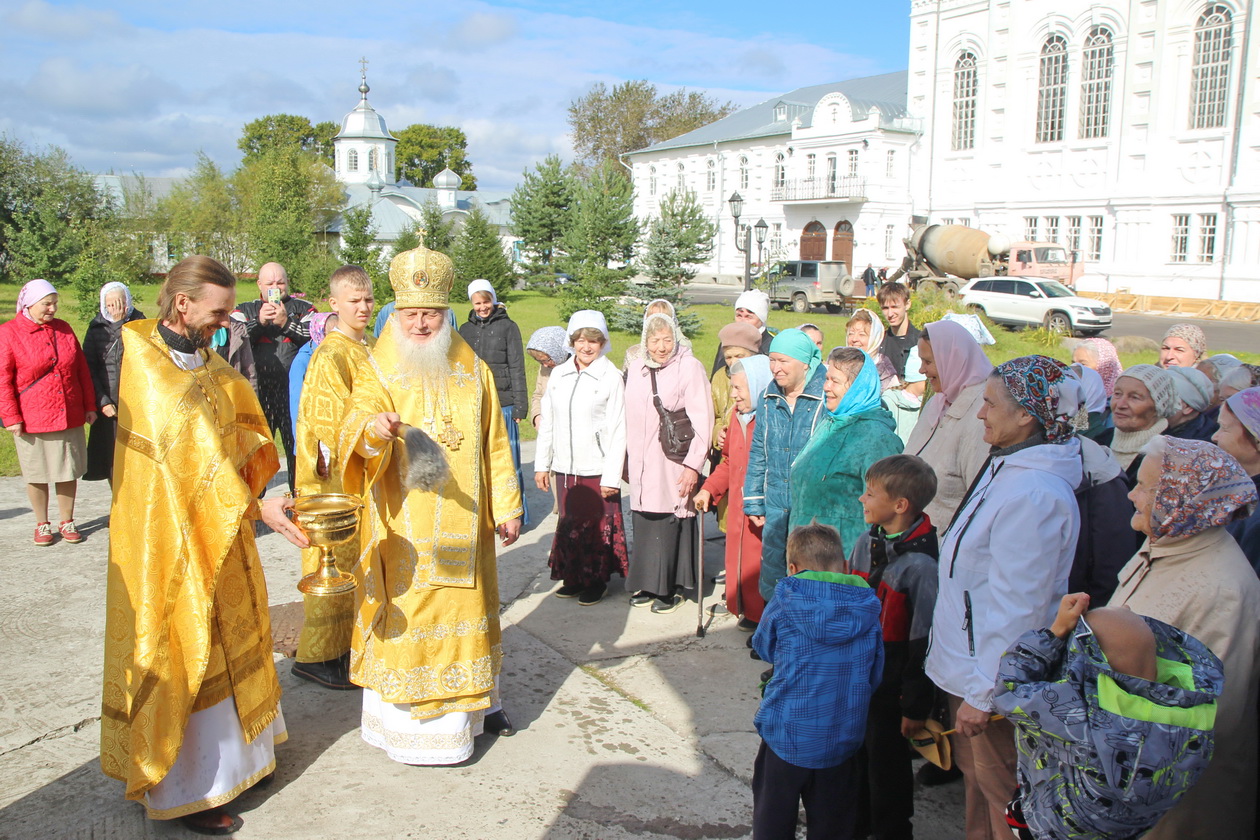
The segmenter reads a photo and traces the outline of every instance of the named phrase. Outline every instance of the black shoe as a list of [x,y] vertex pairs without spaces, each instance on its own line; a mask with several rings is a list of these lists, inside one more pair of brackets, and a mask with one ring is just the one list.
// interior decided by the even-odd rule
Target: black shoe
[[292,674],[297,677],[334,690],[352,690],[359,687],[351,682],[348,675],[349,653],[340,658],[321,662],[300,663],[295,661],[291,670]]
[[726,579],[726,572],[723,570],[714,575],[710,578],[710,582],[714,584],[720,584],[725,583]]
[[737,624],[737,628],[742,631],[751,633],[756,631],[759,622],[752,621],[746,618],[741,618]]
[[651,612],[658,614],[667,614],[675,612],[681,607],[684,602],[684,597],[680,594],[676,594],[667,599],[658,599],[651,605]]
[[564,599],[575,598],[584,590],[582,586],[574,584],[575,585],[564,584],[554,593],[555,597]]
[[654,594],[642,591],[630,596],[629,602],[632,607],[646,607],[652,605],[656,598]]
[[589,586],[582,590],[578,600],[579,605],[584,606],[591,606],[599,603],[604,597],[607,591],[607,586],[602,582],[598,582]]
[[516,731],[510,720],[504,711],[501,709],[498,711],[490,714],[485,717],[484,724],[484,731],[491,734],[502,737],[509,737],[515,734]]
[[955,766],[948,770],[944,770],[929,762],[919,768],[916,774],[919,783],[925,786],[938,786],[954,782],[962,778],[962,772]]

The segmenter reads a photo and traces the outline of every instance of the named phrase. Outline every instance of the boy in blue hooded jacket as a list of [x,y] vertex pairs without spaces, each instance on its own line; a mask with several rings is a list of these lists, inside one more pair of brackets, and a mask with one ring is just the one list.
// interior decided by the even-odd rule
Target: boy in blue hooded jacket
[[866,717],[873,691],[882,680],[883,652],[879,599],[860,576],[849,574],[839,534],[832,527],[815,523],[795,529],[787,540],[788,576],[779,581],[752,641],[755,650],[773,669],[754,722],[763,740],[755,762],[753,782],[754,805],[753,840],[791,840],[795,835],[799,804],[804,801],[809,839],[852,837],[857,805],[854,756],[865,737]]

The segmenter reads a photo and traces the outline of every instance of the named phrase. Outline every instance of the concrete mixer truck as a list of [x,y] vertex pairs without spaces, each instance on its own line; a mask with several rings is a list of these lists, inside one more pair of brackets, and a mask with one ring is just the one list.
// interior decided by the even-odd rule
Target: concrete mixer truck
[[1045,242],[1013,241],[1001,234],[991,235],[983,231],[960,225],[916,225],[908,238],[903,240],[907,254],[901,266],[888,280],[893,281],[905,277],[904,281],[913,291],[929,284],[952,296],[968,281],[983,277],[1011,275],[1053,279],[1072,289],[1085,267],[1061,245]]

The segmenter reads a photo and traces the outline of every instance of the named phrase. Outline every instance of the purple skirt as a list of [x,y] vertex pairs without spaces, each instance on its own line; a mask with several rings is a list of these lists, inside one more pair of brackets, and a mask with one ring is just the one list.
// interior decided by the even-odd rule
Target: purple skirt
[[558,497],[559,519],[549,558],[552,580],[562,580],[567,585],[588,586],[597,582],[606,583],[615,572],[625,578],[628,568],[628,553],[622,514],[620,493],[607,500],[601,494],[600,476],[580,476],[552,473]]

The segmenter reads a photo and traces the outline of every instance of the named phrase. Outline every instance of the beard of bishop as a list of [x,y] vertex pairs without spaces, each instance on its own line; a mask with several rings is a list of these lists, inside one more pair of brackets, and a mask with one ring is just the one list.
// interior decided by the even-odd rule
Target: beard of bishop
[[418,383],[426,390],[437,393],[444,393],[451,372],[449,354],[452,341],[451,329],[445,318],[438,329],[425,344],[419,344],[412,340],[399,324],[395,323],[392,333],[396,346],[398,365],[398,373],[407,379]]

